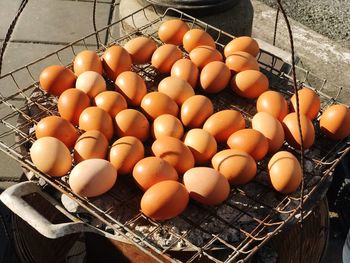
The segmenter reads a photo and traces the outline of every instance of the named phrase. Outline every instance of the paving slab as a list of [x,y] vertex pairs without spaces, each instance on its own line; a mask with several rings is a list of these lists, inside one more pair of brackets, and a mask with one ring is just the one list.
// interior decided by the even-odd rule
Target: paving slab
[[16,14],[21,2],[20,0],[8,0],[3,1],[0,1],[0,39],[4,39],[7,31],[10,25],[12,20]]

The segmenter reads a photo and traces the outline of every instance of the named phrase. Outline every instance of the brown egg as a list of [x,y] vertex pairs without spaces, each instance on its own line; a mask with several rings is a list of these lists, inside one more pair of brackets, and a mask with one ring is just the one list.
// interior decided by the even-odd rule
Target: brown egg
[[151,63],[153,67],[154,67],[161,73],[170,73],[172,67],[174,63],[178,60],[182,58],[182,53],[180,49],[176,46],[171,44],[164,44],[156,49],[153,54],[151,59]]
[[192,62],[197,66],[199,70],[201,70],[209,63],[215,61],[223,61],[223,57],[221,53],[214,47],[208,46],[199,46],[195,48],[189,53],[189,56]]
[[252,38],[248,36],[241,36],[243,37],[238,37],[229,42],[225,47],[224,50],[225,57],[229,57],[233,53],[238,51],[242,51],[246,52],[250,54],[254,57],[256,57],[259,52],[259,47],[257,41]]
[[137,138],[142,141],[146,141],[148,139],[149,135],[149,123],[146,117],[140,112],[136,110],[132,109],[126,109],[121,111],[117,114],[115,118],[116,126],[116,132],[119,137],[128,136],[133,136]]
[[184,49],[188,52],[190,52],[195,48],[199,46],[210,46],[214,48],[216,47],[215,42],[211,36],[206,32],[204,30],[198,29],[192,29],[188,31],[187,31],[183,38],[183,45]]
[[226,142],[230,135],[235,132],[241,129],[244,129],[245,125],[245,121],[241,113],[235,110],[224,110],[217,112],[210,116],[203,125],[203,129],[213,135],[218,142]]
[[79,128],[82,130],[86,131],[93,130],[97,130],[101,132],[106,136],[107,140],[110,140],[112,137],[114,132],[112,119],[108,113],[102,109],[98,107],[87,107],[81,114],[79,120]]
[[281,122],[282,122],[285,116],[289,113],[288,108],[288,106],[287,102],[280,92],[268,90],[263,93],[259,96],[257,101],[256,103],[256,107],[258,112],[266,112],[270,114]]
[[[310,119],[311,121],[316,118],[317,115],[320,109],[320,100],[319,96],[316,92],[311,89],[307,88],[304,88],[298,91],[299,97],[299,109],[300,113],[304,115]],[[291,98],[291,111],[295,111],[296,113],[296,98],[295,93]]]
[[332,105],[324,111],[325,112],[321,115],[320,122],[320,127],[323,133],[328,137],[334,140],[340,140],[346,138],[350,133],[350,110],[346,106],[342,105]]
[[177,116],[179,109],[177,104],[167,95],[161,92],[150,92],[144,96],[141,102],[141,107],[145,114],[152,119],[154,119],[161,115],[165,114],[169,114],[175,116]]
[[152,125],[152,132],[153,138],[157,139],[163,136],[167,136],[174,137],[180,139],[181,139],[184,133],[184,129],[182,124],[180,120],[174,116],[169,114],[165,114],[158,116],[154,121]]
[[48,136],[57,138],[65,144],[69,149],[73,148],[75,143],[79,136],[77,131],[72,124],[68,121],[58,116],[49,116],[40,120],[37,124],[35,128],[35,133],[37,139]]
[[260,71],[254,70],[246,70],[236,74],[232,79],[231,82],[231,86],[234,92],[235,92],[239,95],[246,98],[253,99],[258,97],[269,88],[269,81],[267,77],[262,73]]
[[100,93],[104,91],[106,91],[106,83],[103,77],[99,74],[93,71],[86,71],[82,73],[81,73],[77,79],[76,84],[76,88],[83,91],[84,92],[92,99]]
[[65,90],[69,89],[74,88],[76,79],[76,77],[72,71],[71,70],[60,65],[51,65],[53,66],[46,67],[41,73],[39,78],[40,84],[41,89],[42,89],[48,93],[53,95],[56,96],[60,96]]
[[173,65],[171,71],[171,76],[180,78],[186,81],[191,85],[193,89],[196,87],[199,74],[199,71],[197,67],[191,60],[184,58],[176,61]]
[[284,142],[285,135],[284,132],[283,128],[280,122],[274,117],[270,114],[265,112],[260,112],[256,114],[255,114],[252,120],[252,128],[260,132],[265,136],[268,141],[269,147],[269,152],[275,152],[281,148]]
[[183,21],[179,19],[172,19],[162,23],[159,28],[158,33],[159,39],[163,42],[168,44],[181,45],[182,43],[183,36],[184,36],[186,32],[190,30],[189,26]]
[[122,110],[126,109],[127,107],[127,103],[123,96],[119,93],[114,91],[105,91],[100,93],[94,98],[95,104],[96,106],[106,111],[113,118]]
[[230,136],[227,141],[228,146],[232,149],[240,150],[245,152],[252,156],[256,161],[263,159],[267,153],[269,148],[268,141],[264,135],[260,132],[256,130],[252,129],[243,129],[237,131]]
[[63,176],[68,173],[71,168],[72,164],[71,156],[69,151],[65,144],[56,138],[52,137],[44,137],[35,141],[30,149],[30,153],[31,159],[34,164],[37,168],[40,171],[54,177],[58,177]]
[[85,50],[80,52],[79,52],[75,58],[73,64],[73,68],[76,75],[78,76],[82,73],[86,71],[94,71],[101,75],[102,75],[103,70],[102,63],[99,57],[95,51],[89,50]]
[[212,102],[206,97],[202,95],[196,95],[189,98],[182,104],[181,109],[181,120],[185,127],[196,128],[201,127],[208,117],[212,115],[214,110]]
[[141,200],[141,204],[140,204],[142,212],[147,216],[155,220],[165,220],[173,218],[177,216],[183,212],[186,208],[189,200],[189,195],[186,189],[183,185],[178,182],[170,180],[166,180],[158,183],[154,185],[145,192]]
[[153,53],[157,48],[156,42],[152,39],[147,37],[142,36],[131,39],[124,46],[124,48],[130,55],[134,64],[145,64],[150,62],[151,61],[151,57]]
[[239,150],[228,149],[218,152],[212,159],[212,165],[214,169],[218,171],[227,178],[230,184],[237,185],[246,184],[254,178],[256,174],[257,168],[255,160],[247,153]]
[[175,77],[170,76],[165,78],[161,80],[158,86],[158,91],[165,94],[171,98],[173,100],[180,106],[182,105],[184,101],[190,97],[195,95],[195,93],[193,89],[189,83],[181,78]]
[[122,47],[118,45],[114,45],[106,49],[102,57],[102,62],[103,68],[108,78],[112,80],[112,81],[116,81],[115,80],[119,74],[125,71],[130,71],[131,69],[132,62],[131,57],[127,51]]
[[78,89],[72,88],[63,92],[60,96],[57,104],[59,113],[61,117],[67,120],[73,124],[74,125],[78,125],[80,115],[83,110],[90,106],[90,100],[88,96],[82,91]]
[[95,197],[103,194],[110,190],[114,185],[117,179],[117,173],[112,164],[106,160],[100,159],[88,159],[80,163],[73,168],[69,176],[69,184],[73,192],[81,196],[86,197]]
[[243,51],[236,51],[238,52],[234,52],[229,56],[227,57],[225,62],[228,67],[232,72],[234,74],[246,70],[259,70],[259,65],[255,57],[248,53]]
[[76,164],[84,160],[91,159],[105,159],[108,148],[108,142],[105,136],[100,131],[94,130],[90,130],[82,134],[78,139],[74,147],[74,160]]
[[218,61],[214,61],[209,63],[202,69],[200,76],[200,82],[201,86],[205,92],[210,93],[217,93],[221,91],[227,86],[229,82],[231,77],[231,73],[229,69],[226,65],[225,63]]
[[133,172],[133,176],[137,184],[141,190],[145,191],[155,184],[164,181],[169,180],[178,181],[178,175],[175,169],[166,161],[158,157],[148,157],[140,160],[134,167]]
[[188,147],[181,141],[179,139],[171,137],[163,136],[153,142],[152,147],[152,151],[154,155],[163,159],[173,166],[179,174],[183,174],[189,169],[193,167],[195,162],[192,154]]
[[144,158],[144,147],[141,141],[135,137],[131,136],[126,136],[119,139],[112,144],[109,154],[109,160],[117,170],[119,174],[127,174],[131,173],[134,167],[137,162]]
[[230,186],[227,179],[224,176],[214,169],[207,167],[196,167],[189,170],[185,173],[183,178],[184,184],[186,188],[189,193],[190,197],[200,203],[207,205],[217,205],[221,203],[227,199],[230,191]]
[[127,101],[130,105],[136,106],[140,105],[142,98],[146,95],[147,91],[146,85],[143,79],[137,73],[129,71],[125,71],[118,76],[115,82],[116,86],[116,91],[122,94]]
[[[298,128],[297,113],[289,113],[283,120],[283,125],[286,141],[292,146],[298,149],[300,149],[301,141],[299,130]],[[301,114],[300,117],[300,121],[303,138],[303,143],[304,149],[307,149],[311,147],[314,142],[315,137],[315,133],[314,128],[312,123],[305,115]]]
[[299,162],[294,155],[286,151],[280,151],[273,155],[268,164],[269,175],[271,183],[275,190],[282,193],[287,194],[296,191],[300,184],[302,179],[302,171]]

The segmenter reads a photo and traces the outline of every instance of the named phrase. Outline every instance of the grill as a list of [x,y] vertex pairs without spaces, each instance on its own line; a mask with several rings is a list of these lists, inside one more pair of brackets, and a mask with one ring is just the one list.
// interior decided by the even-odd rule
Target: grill
[[[264,161],[258,162],[258,170],[256,178],[247,185],[232,188],[228,199],[221,205],[212,207],[204,206],[192,201],[184,213],[176,218],[162,222],[156,222],[148,218],[139,211],[139,204],[142,194],[130,177],[119,177],[116,186],[107,193],[97,198],[86,199],[76,195],[71,191],[67,182],[68,175],[61,178],[53,178],[38,171],[32,163],[28,151],[35,139],[34,127],[40,119],[48,115],[58,115],[56,104],[58,99],[46,94],[39,89],[38,76],[44,67],[54,64],[61,64],[71,68],[71,61],[78,52],[85,49],[95,50],[96,46],[88,43],[96,39],[100,40],[97,52],[101,55],[106,48],[115,43],[122,45],[135,36],[146,35],[161,44],[157,36],[157,31],[164,18],[170,14],[184,20],[192,27],[202,28],[212,35],[220,51],[234,36],[175,9],[170,8],[160,15],[151,4],[121,20],[117,21],[42,58],[0,77],[0,117],[1,123],[0,150],[15,160],[22,166],[28,177],[39,185],[47,198],[60,207],[57,201],[62,194],[77,203],[81,209],[75,214],[62,210],[73,222],[62,225],[62,229],[49,237],[57,237],[75,232],[86,231],[96,232],[116,240],[130,244],[156,260],[199,262],[209,261],[216,262],[248,261],[266,242],[287,226],[296,222],[300,215],[301,194],[300,190],[290,195],[282,195],[273,190],[268,180],[267,172],[267,160],[272,156],[267,156]],[[303,198],[303,216],[307,215],[311,210],[323,197],[332,178],[332,170],[349,150],[349,138],[336,142],[328,140],[319,130],[318,119],[314,123],[316,134],[315,143],[304,155],[304,176],[305,188]],[[280,91],[286,98],[290,98],[294,92],[291,74],[291,65],[274,53],[272,47],[271,51],[262,49],[258,56],[261,71],[269,78],[271,89]],[[327,82],[301,67],[296,67],[298,85],[313,88],[321,97],[321,113],[327,106],[336,103],[342,89]],[[254,101],[236,97],[231,90],[227,89],[220,93],[208,96],[213,102],[215,110],[228,109],[239,110],[245,118],[248,125],[256,110]],[[145,79],[149,90],[154,90],[163,76],[158,75],[150,64],[132,68]],[[299,157],[300,153],[285,143],[282,147]],[[134,30],[126,35],[119,35],[120,30],[125,32],[127,25],[133,25]],[[23,200],[32,194],[29,188],[27,192],[22,190]],[[140,16],[146,22],[139,26]],[[107,79],[108,86],[113,89],[113,84]],[[9,203],[3,195],[2,201]],[[261,42],[261,46],[270,46]],[[102,39],[108,40],[103,44]]]

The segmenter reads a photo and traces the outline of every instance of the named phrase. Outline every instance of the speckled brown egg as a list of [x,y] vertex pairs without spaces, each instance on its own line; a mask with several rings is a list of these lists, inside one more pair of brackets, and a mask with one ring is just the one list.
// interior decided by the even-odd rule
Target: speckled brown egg
[[95,105],[100,108],[106,111],[113,118],[122,110],[126,109],[127,107],[127,103],[123,96],[119,93],[114,91],[106,91],[99,93],[94,99]]
[[183,21],[179,19],[172,19],[162,23],[159,28],[158,33],[159,39],[163,42],[169,44],[179,45],[182,44],[183,36],[184,36],[186,32],[190,30],[189,26]]
[[246,70],[259,70],[259,65],[255,57],[254,57],[250,54],[246,52],[240,51],[236,51],[238,52],[233,52],[231,55],[226,58],[225,62],[226,64],[232,72],[234,74]]
[[256,103],[256,107],[258,112],[266,112],[270,114],[276,118],[281,122],[282,122],[285,116],[289,113],[288,106],[287,102],[281,93],[274,91],[268,90],[263,93],[259,96],[257,101]]
[[130,71],[125,71],[118,76],[115,82],[116,86],[116,91],[122,94],[127,101],[130,105],[136,106],[140,105],[142,98],[146,95],[147,91],[146,85],[143,79],[137,73]]
[[200,74],[200,83],[203,90],[208,93],[217,93],[221,91],[227,86],[229,82],[231,77],[231,73],[229,69],[226,64],[220,61],[215,61],[208,63],[202,70]]
[[102,57],[102,62],[103,68],[108,78],[112,80],[112,81],[116,81],[115,80],[119,74],[125,71],[130,71],[131,69],[132,62],[131,57],[127,51],[122,47],[118,45],[114,45],[106,49]]
[[210,46],[199,46],[195,48],[189,53],[189,56],[192,62],[197,66],[199,70],[201,70],[209,63],[215,61],[223,61],[223,57],[221,53],[214,47]]
[[322,132],[326,134],[327,137],[336,140],[340,140],[345,138],[350,135],[350,110],[346,106],[338,104],[339,105],[333,105],[329,107],[325,110],[321,116],[320,121],[320,127]]
[[75,58],[73,64],[73,68],[76,75],[78,76],[82,73],[86,71],[94,71],[101,75],[103,70],[102,63],[99,57],[95,51],[89,50],[86,50],[79,52]]
[[182,104],[181,109],[181,120],[185,127],[196,128],[201,127],[208,117],[212,115],[214,111],[213,105],[211,101],[206,97],[202,95],[196,95],[189,98]]
[[184,101],[190,97],[195,95],[195,93],[193,89],[189,83],[181,78],[171,76],[165,78],[161,80],[158,86],[158,91],[167,95],[173,100],[180,106],[182,105]]
[[167,95],[161,92],[150,92],[144,96],[141,102],[141,107],[143,111],[149,118],[154,120],[156,118],[161,115],[165,114],[169,114],[175,116],[177,116],[179,109],[177,104]]
[[176,46],[171,44],[164,44],[156,49],[153,54],[151,59],[151,63],[153,67],[157,69],[159,73],[170,73],[172,67],[174,63],[178,60],[182,58],[182,53],[180,49]]
[[180,78],[186,81],[191,85],[193,89],[196,88],[197,83],[199,74],[199,72],[198,68],[191,60],[184,58],[176,61],[173,65],[171,71],[171,76]]
[[238,51],[242,51],[246,52],[250,54],[254,57],[256,57],[259,52],[259,48],[258,44],[256,40],[248,36],[241,36],[243,37],[238,37],[229,42],[225,47],[224,50],[225,57],[229,57],[233,53]]
[[131,39],[124,46],[124,48],[130,55],[134,64],[145,64],[150,62],[153,52],[157,49],[157,45],[155,41],[153,39],[146,37],[142,36]]
[[76,83],[76,88],[83,91],[84,92],[92,99],[100,93],[104,91],[106,91],[106,83],[103,77],[99,74],[93,71],[85,71],[78,76]]
[[258,97],[269,88],[269,81],[267,77],[262,73],[260,71],[254,70],[246,70],[236,74],[232,79],[231,82],[231,86],[234,92],[235,92],[239,95],[246,98],[253,99]]
[[[304,88],[298,91],[299,99],[299,110],[301,114],[303,114],[311,120],[315,119],[320,109],[320,98],[318,94],[314,91],[308,88]],[[297,112],[296,111],[296,96],[294,93],[290,100],[291,104],[291,111]]]
[[210,34],[201,29],[192,29],[188,31],[187,31],[183,38],[183,45],[184,49],[188,52],[190,52],[195,48],[199,46],[210,46],[214,48],[216,47],[214,39],[210,36]]

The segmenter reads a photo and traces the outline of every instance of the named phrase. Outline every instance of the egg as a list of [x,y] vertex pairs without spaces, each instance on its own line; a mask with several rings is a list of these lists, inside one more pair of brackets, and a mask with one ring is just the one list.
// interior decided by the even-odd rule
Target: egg
[[182,53],[180,49],[176,46],[172,44],[164,44],[156,49],[153,54],[151,59],[151,63],[153,67],[157,69],[159,73],[170,73],[172,67],[174,63],[178,60],[182,58]]
[[211,101],[206,97],[202,95],[196,95],[189,98],[182,104],[181,109],[181,120],[185,127],[196,128],[201,127],[208,117],[212,115],[214,111],[213,105]]
[[114,81],[120,73],[131,70],[132,62],[131,57],[127,51],[122,47],[118,45],[114,45],[106,49],[102,57],[102,62],[103,68],[108,78]]
[[193,89],[196,87],[198,79],[199,73],[198,67],[190,60],[186,58],[184,58],[176,61],[173,65],[171,69],[171,76],[173,77],[177,77],[186,81],[191,85]]
[[184,184],[186,188],[189,193],[190,197],[200,203],[207,205],[217,205],[221,203],[227,199],[229,195],[230,190],[230,186],[228,180],[221,174],[213,168],[205,167],[196,167],[189,170],[184,174],[183,179]]
[[127,107],[127,103],[123,96],[119,93],[114,91],[106,91],[99,93],[94,99],[95,105],[100,108],[104,110],[113,118],[122,110],[126,109]]
[[323,113],[320,118],[320,127],[322,132],[329,138],[336,140],[340,140],[345,138],[350,135],[350,110],[346,106],[338,104],[339,105],[333,105],[327,108]]
[[146,95],[147,91],[146,85],[143,79],[137,73],[130,71],[125,71],[118,76],[115,82],[116,86],[116,91],[122,94],[129,104],[133,106],[136,106],[140,105],[142,98]]
[[203,90],[208,93],[217,93],[221,91],[227,86],[229,82],[231,77],[231,73],[229,69],[226,65],[225,63],[218,61],[214,61],[209,63],[202,69],[200,76],[200,83]]
[[117,170],[119,174],[128,174],[132,172],[134,167],[137,162],[144,158],[144,147],[142,143],[138,138],[131,136],[125,136],[115,141],[112,145],[109,154],[109,160]]
[[104,135],[100,131],[96,130],[90,130],[82,134],[78,139],[74,147],[74,158],[75,164],[85,160],[90,159],[105,159],[107,153],[108,147],[108,141]]
[[186,208],[188,204],[189,199],[189,195],[186,189],[183,185],[178,182],[170,180],[166,180],[158,183],[149,188],[144,194],[141,200],[140,206],[143,213],[147,216],[155,220],[165,220],[173,218],[177,216],[183,212]]
[[175,169],[166,161],[158,157],[148,157],[140,160],[134,167],[133,172],[133,176],[137,184],[141,190],[145,191],[157,183],[168,180],[178,181],[178,175]]
[[280,92],[268,90],[263,93],[259,96],[257,101],[256,103],[256,107],[258,112],[266,112],[270,114],[281,122],[282,122],[285,116],[287,115],[289,111],[287,102]]
[[283,128],[280,122],[274,117],[270,114],[265,112],[258,112],[260,113],[255,114],[253,118],[252,119],[252,128],[260,132],[265,136],[268,141],[269,147],[269,152],[275,152],[281,148],[284,142],[285,136]]
[[112,137],[114,132],[112,119],[108,113],[102,109],[98,107],[92,106],[94,107],[89,107],[84,110],[81,114],[79,120],[79,128],[82,130],[86,131],[93,130],[97,130],[101,132],[106,136],[107,140],[110,140]]
[[173,19],[166,21],[161,24],[158,30],[158,35],[160,40],[165,43],[169,44],[180,45],[182,44],[182,39],[186,32],[190,30],[189,26],[183,21],[179,19]]
[[69,150],[65,145],[65,144],[56,138],[52,137],[44,137],[35,141],[30,149],[30,156],[32,161],[38,170],[51,176],[58,177],[63,176],[68,173],[71,168],[72,164],[71,156]]
[[35,128],[35,134],[37,139],[48,136],[57,138],[65,144],[69,149],[73,148],[75,143],[79,136],[77,131],[73,125],[68,121],[58,116],[49,116],[40,120],[37,124]]
[[256,163],[254,159],[247,153],[240,150],[228,149],[221,151],[214,155],[212,159],[212,167],[226,177],[230,184],[235,185],[240,185],[245,184],[251,181],[255,177],[257,169]]
[[269,81],[267,77],[262,73],[260,71],[254,70],[246,70],[236,74],[232,79],[231,82],[231,87],[235,93],[236,92],[239,95],[246,98],[253,99],[257,98],[258,97],[269,88]]
[[110,162],[100,159],[89,159],[83,161],[75,166],[72,170],[69,176],[69,184],[71,188],[74,193],[80,196],[87,197],[95,197],[104,194],[112,188],[116,182],[117,178],[117,173],[113,166]]
[[245,152],[252,156],[256,161],[262,160],[268,152],[269,146],[268,141],[264,135],[260,132],[256,130],[252,129],[243,129],[237,131],[230,136],[227,141],[227,145],[232,149],[240,150]]
[[71,70],[60,65],[53,65],[45,68],[41,73],[39,79],[40,86],[42,90],[46,91],[46,92],[55,96],[60,96],[65,90],[69,89],[74,88],[76,79],[76,77],[72,71]]
[[199,46],[195,48],[189,53],[189,56],[192,62],[197,66],[199,70],[201,70],[209,63],[215,61],[223,61],[223,57],[221,53],[214,47],[210,46]]
[[86,71],[92,71],[96,72],[101,75],[102,75],[103,70],[102,63],[99,57],[95,51],[89,50],[85,50],[78,53],[73,62],[73,69],[76,75],[78,76],[82,73]]
[[259,52],[259,46],[256,40],[248,36],[242,36],[234,39],[227,44],[224,49],[224,53],[225,57],[229,57],[233,53],[238,51],[242,51],[246,52],[250,54],[254,57],[256,57]]
[[100,74],[93,71],[85,71],[78,76],[76,83],[76,88],[83,91],[85,93],[92,99],[100,93],[104,91],[106,91],[106,83],[104,79]]
[[216,47],[214,39],[206,32],[204,30],[200,29],[192,29],[188,31],[184,34],[183,41],[183,45],[184,49],[188,52],[190,52],[195,48],[199,46],[210,46],[214,48]]
[[241,129],[244,129],[245,125],[245,121],[241,113],[235,110],[224,110],[217,112],[210,116],[205,122],[203,126],[203,130],[205,130],[214,136],[218,142],[226,142],[230,135],[235,132]]
[[168,96],[173,100],[180,106],[182,105],[184,101],[190,97],[195,95],[195,93],[193,89],[189,83],[181,78],[171,76],[165,78],[161,80],[158,86],[158,91],[167,95]]
[[153,138],[157,139],[163,136],[167,136],[174,137],[180,139],[181,139],[184,133],[184,129],[182,124],[180,120],[174,116],[169,114],[165,114],[158,116],[154,121],[152,125],[152,132]]
[[183,142],[176,138],[163,136],[154,141],[151,148],[154,155],[163,159],[173,166],[179,174],[183,174],[189,169],[193,167],[195,162],[192,154],[190,150]]
[[90,100],[88,96],[82,91],[78,89],[72,88],[71,89],[65,90],[60,96],[57,103],[58,109],[60,116],[70,122],[74,125],[78,125],[79,119],[79,117],[83,110],[90,106]]
[[[319,96],[316,92],[311,89],[307,88],[303,88],[298,91],[299,99],[299,109],[300,113],[304,115],[310,119],[311,121],[316,118],[317,115],[320,109],[320,98]],[[296,111],[296,96],[294,93],[290,100],[291,104],[291,111],[297,112]]]
[[115,118],[116,128],[116,132],[119,137],[128,136],[133,136],[137,138],[142,141],[146,141],[149,136],[149,129],[150,129],[148,120],[147,119],[142,113],[136,110],[132,109],[126,109],[121,111],[117,114]]
[[177,116],[179,109],[177,104],[167,95],[161,92],[150,92],[144,96],[141,102],[141,107],[145,114],[152,119],[154,119],[163,114],[168,114],[172,115]]
[[246,70],[259,70],[259,65],[255,57],[248,53],[243,51],[236,51],[226,58],[225,62],[228,67],[232,72],[234,74]]
[[296,191],[300,184],[302,179],[302,172],[301,167],[298,160],[296,159],[294,155],[286,151],[280,151],[273,155],[268,164],[268,168],[269,176],[271,183],[275,190],[281,193],[287,194]]
[[153,53],[157,48],[157,46],[156,42],[152,39],[147,37],[142,36],[131,39],[124,46],[124,48],[130,55],[134,64],[145,64],[150,62],[151,61],[151,57]]

